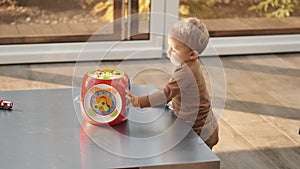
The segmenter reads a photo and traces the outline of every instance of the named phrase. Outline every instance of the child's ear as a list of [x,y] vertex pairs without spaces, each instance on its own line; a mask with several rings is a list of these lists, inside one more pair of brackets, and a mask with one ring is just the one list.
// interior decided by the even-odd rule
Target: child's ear
[[198,52],[196,51],[191,51],[190,55],[189,59],[190,57],[190,60],[194,60],[198,58]]

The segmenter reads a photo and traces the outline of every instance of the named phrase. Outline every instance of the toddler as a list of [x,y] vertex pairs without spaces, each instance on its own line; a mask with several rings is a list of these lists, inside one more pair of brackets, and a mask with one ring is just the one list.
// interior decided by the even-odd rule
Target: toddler
[[217,121],[211,109],[211,103],[206,86],[203,75],[200,69],[200,62],[197,56],[202,53],[208,44],[209,38],[209,34],[204,24],[198,18],[187,18],[179,21],[173,26],[169,34],[168,39],[169,48],[167,52],[170,59],[175,68],[171,78],[162,91],[156,91],[146,96],[136,96],[128,91],[126,96],[129,98],[131,106],[143,108],[146,107],[152,107],[168,103],[170,100],[175,115],[180,118],[191,124],[193,129],[205,142],[211,149],[218,141],[218,126]]

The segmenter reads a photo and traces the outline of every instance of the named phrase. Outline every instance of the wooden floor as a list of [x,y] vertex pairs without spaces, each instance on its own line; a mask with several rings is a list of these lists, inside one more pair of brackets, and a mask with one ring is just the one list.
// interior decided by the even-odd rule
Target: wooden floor
[[[300,137],[299,133],[300,125],[300,53],[292,54],[278,54],[225,57],[221,58],[226,76],[227,97],[225,109],[220,122],[220,142],[214,147],[214,151],[221,160],[221,168],[230,169],[299,169],[300,163]],[[24,90],[33,89],[68,88],[72,87],[73,75],[74,69],[75,71],[74,81],[80,80],[80,73],[75,72],[83,72],[96,65],[95,63],[85,62],[77,64],[76,69],[74,63],[42,64],[14,65],[5,65],[0,66],[0,90]],[[144,61],[112,62],[101,62],[100,66],[120,67],[125,68],[127,72],[130,72],[133,84],[153,84],[161,89],[168,79],[168,75],[164,70],[171,65],[165,60],[142,60]]]
[[[114,34],[112,24],[98,23],[89,24],[81,23],[77,23],[75,24],[14,24],[16,25],[4,24],[0,25],[0,44],[12,44],[35,43],[64,42],[74,42],[91,40],[90,38],[93,33],[95,40],[118,40],[121,38],[115,34],[118,38],[111,36],[105,36],[108,34]],[[271,18],[235,18],[213,19],[203,19],[203,21],[206,25],[210,33],[211,37],[237,36],[254,35],[260,35],[293,34],[300,34],[300,17],[290,17],[281,19]],[[140,27],[144,25],[146,33],[149,25],[147,24],[140,24]],[[149,37],[141,34],[143,38]],[[94,33],[97,31],[98,38]]]

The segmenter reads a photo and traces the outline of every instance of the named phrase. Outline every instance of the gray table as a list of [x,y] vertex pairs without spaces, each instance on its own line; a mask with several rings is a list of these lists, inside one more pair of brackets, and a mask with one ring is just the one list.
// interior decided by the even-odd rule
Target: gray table
[[[4,110],[0,110],[0,168],[9,169],[17,169],[21,168],[30,169],[66,169],[70,168],[75,169],[80,168],[84,169],[119,168],[130,168],[134,167],[153,168],[163,168],[172,166],[172,168],[219,168],[220,162],[218,158],[203,142],[192,130],[186,134],[182,135],[189,128],[186,123],[175,118],[174,115],[163,107],[140,109],[131,108],[128,116],[128,120],[120,125],[114,126],[98,126],[90,125],[84,121],[80,114],[80,105],[76,96],[80,93],[80,89],[51,89],[49,90],[5,91],[0,93],[0,98],[14,101],[14,106],[12,111]],[[154,88],[147,86],[135,86],[133,89],[134,94],[141,95],[149,92]]]

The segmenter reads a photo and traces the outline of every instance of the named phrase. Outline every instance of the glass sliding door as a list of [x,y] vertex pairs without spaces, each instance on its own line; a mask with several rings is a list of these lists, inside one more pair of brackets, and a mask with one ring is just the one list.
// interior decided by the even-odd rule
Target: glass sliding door
[[11,0],[11,2],[0,3],[0,10],[5,10],[7,15],[0,15],[0,51],[0,64],[9,63],[18,63],[76,61],[85,46],[89,45],[86,58],[80,58],[80,60],[97,60],[97,56],[107,53],[113,44],[119,44],[115,48],[110,51],[111,55],[108,60],[123,59],[127,56],[118,53],[134,51],[137,49],[144,49],[150,52],[136,58],[155,58],[162,57],[163,45],[163,38],[151,34],[151,32],[156,32],[156,34],[163,34],[164,30],[164,17],[152,17],[153,13],[165,14],[165,0],[56,0],[52,1],[46,0]]
[[[9,0],[0,3],[0,10],[2,10],[0,17],[0,44],[21,44],[44,43],[71,42],[81,42],[89,40],[91,35],[98,31],[93,37],[93,40],[101,41],[124,40],[126,35],[121,33],[131,32],[137,35],[141,30],[145,35],[137,37],[132,37],[132,39],[149,39],[149,18],[145,17],[135,21],[121,20],[118,22],[113,22],[122,17],[126,20],[128,15],[133,14],[137,14],[141,12],[150,12],[150,0],[56,0],[52,1],[46,0]],[[106,30],[97,31],[105,26],[106,24]]]
[[259,35],[300,34],[300,3],[296,0],[281,1],[275,0],[180,0],[179,14],[181,18],[192,16],[195,16],[202,19],[207,25],[210,31],[212,37],[217,37],[232,36]]
[[282,52],[299,51],[300,49],[299,43],[300,25],[300,5],[299,0],[290,0],[286,1],[274,0],[179,0],[179,10],[178,15],[182,18],[189,17],[191,16],[200,18],[207,26],[215,46],[219,49],[219,54],[236,54]]

